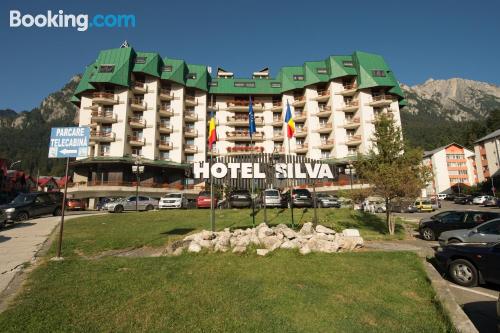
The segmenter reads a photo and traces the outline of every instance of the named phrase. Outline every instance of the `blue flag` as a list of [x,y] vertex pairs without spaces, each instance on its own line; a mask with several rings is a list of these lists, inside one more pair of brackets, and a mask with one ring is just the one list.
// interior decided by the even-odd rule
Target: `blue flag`
[[252,102],[252,98],[250,96],[249,111],[249,133],[251,138],[252,136],[252,134],[256,132],[255,118],[253,108]]

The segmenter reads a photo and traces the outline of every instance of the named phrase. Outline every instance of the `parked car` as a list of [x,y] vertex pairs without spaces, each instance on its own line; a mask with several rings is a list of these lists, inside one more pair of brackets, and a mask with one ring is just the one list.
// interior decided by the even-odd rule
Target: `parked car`
[[455,196],[454,203],[458,204],[467,205],[471,205],[473,200],[473,197],[470,195],[461,195],[459,196]]
[[[196,207],[199,208],[211,208],[211,195],[209,191],[201,191],[198,195],[196,199]],[[218,199],[214,194],[213,201],[214,208],[215,207],[217,207]]]
[[479,205],[484,204],[486,200],[490,199],[492,197],[485,195],[480,195],[473,198],[472,203],[475,204]]
[[500,294],[499,297],[497,301],[497,307],[496,305],[497,311],[497,332],[500,332]]
[[[307,207],[312,208],[313,204],[312,196],[309,190],[305,189],[294,189],[293,192],[293,206],[296,207]],[[292,203],[290,196],[290,190],[289,190],[282,196],[284,196],[286,203],[287,207],[290,208]]]
[[421,219],[419,223],[419,232],[423,239],[428,240],[436,240],[443,232],[452,230],[465,229],[471,229],[476,227],[483,223],[496,218],[500,218],[500,213],[496,212],[476,211],[446,211],[434,215],[429,218]]
[[450,279],[457,284],[467,287],[471,287],[488,282],[500,284],[500,243],[460,243],[458,244],[451,244],[438,249],[435,255],[437,261],[447,272]]
[[86,204],[85,200],[81,199],[67,199],[66,202],[66,209],[69,210],[85,210],[87,205]]
[[489,198],[484,201],[483,205],[486,207],[493,207],[497,206],[499,199],[495,198],[497,197],[490,196]]
[[160,198],[159,203],[159,209],[174,208],[187,208],[187,199],[184,193],[170,193]]
[[438,199],[441,200],[446,200],[447,198],[447,194],[443,193],[438,193],[440,194],[437,194]]
[[0,209],[0,228],[4,227],[6,225],[7,221],[7,217],[5,211],[2,209]]
[[234,190],[229,194],[228,199],[228,207],[231,208],[248,208],[252,206],[252,198],[250,192],[247,190]]
[[456,195],[452,193],[453,194],[447,194],[445,198],[445,200],[450,201],[454,201],[454,200],[456,196]]
[[109,212],[116,213],[121,213],[124,211],[132,211],[136,210],[136,203],[137,201],[137,209],[141,211],[149,211],[159,207],[158,200],[154,199],[150,197],[142,196],[138,196],[136,201],[136,196],[131,196],[129,197],[115,200],[110,202],[105,205],[105,209]]
[[118,200],[122,200],[125,198],[119,197],[111,197],[113,198],[103,197],[105,198],[101,198],[96,205],[96,209],[99,211],[102,210],[106,210],[107,204]]
[[262,200],[262,205],[264,205],[267,207],[281,207],[282,203],[281,196],[279,191],[275,189],[265,189],[262,195],[263,199]]
[[444,232],[439,236],[439,241],[440,245],[446,245],[456,243],[490,242],[500,242],[500,219],[494,219],[483,223],[476,227],[471,229],[460,229]]
[[430,199],[432,206],[433,210],[437,210],[441,208],[441,203],[438,197],[433,197]]
[[402,200],[402,201],[393,202],[390,207],[392,212],[405,213],[413,213],[418,212],[418,209],[414,206],[414,202],[406,201]]
[[4,210],[7,220],[12,222],[17,221],[24,221],[30,218],[51,214],[55,216],[62,214],[62,201],[61,194],[42,192],[34,192],[30,193],[23,193],[18,195],[11,203],[0,206],[0,209]]
[[317,193],[316,198],[317,202],[317,206],[321,208],[340,208],[341,204],[337,197],[326,193]]
[[429,199],[417,199],[414,203],[414,205],[418,212],[429,212],[434,211],[431,200]]

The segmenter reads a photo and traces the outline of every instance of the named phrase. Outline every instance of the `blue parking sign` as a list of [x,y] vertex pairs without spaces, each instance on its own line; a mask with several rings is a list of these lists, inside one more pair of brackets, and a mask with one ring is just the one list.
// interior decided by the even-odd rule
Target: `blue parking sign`
[[88,151],[90,132],[90,127],[60,127],[58,128],[52,128],[49,146],[49,152],[48,157],[52,158],[87,157]]

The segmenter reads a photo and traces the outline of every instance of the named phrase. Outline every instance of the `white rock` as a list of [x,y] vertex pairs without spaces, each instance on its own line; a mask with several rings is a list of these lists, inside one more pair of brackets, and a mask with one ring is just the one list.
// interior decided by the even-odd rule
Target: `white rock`
[[306,224],[305,222],[300,231],[300,234],[304,235],[308,235],[314,233],[314,231],[313,224],[311,222],[307,222]]
[[349,251],[353,250],[357,248],[363,247],[364,243],[362,237],[358,237],[354,236],[355,237],[342,237],[339,242],[339,247],[343,250],[347,250]]
[[229,248],[228,246],[225,246],[219,243],[215,244],[214,248],[214,252],[226,252],[230,249]]
[[346,229],[342,231],[342,235],[348,237],[360,237],[360,235],[359,230],[355,229]]
[[300,248],[299,252],[303,255],[305,255],[311,253],[311,249],[306,245],[304,245],[304,246]]
[[282,243],[277,236],[266,236],[268,237],[261,238],[261,244],[264,245],[265,248],[270,250],[271,251],[272,251],[280,247],[281,243]]
[[235,253],[244,253],[246,250],[246,246],[236,246],[234,247],[232,252]]
[[262,256],[263,256],[267,255],[270,251],[267,249],[257,249],[257,255]]
[[282,231],[285,237],[289,239],[292,239],[297,237],[297,234],[291,229],[287,227],[284,229],[282,229]]
[[294,242],[289,240],[284,242],[283,242],[280,247],[280,248],[285,249],[294,249],[298,247],[298,246],[297,242]]
[[336,232],[334,230],[321,225],[317,225],[315,229],[317,233],[331,234],[335,234]]
[[211,240],[200,240],[198,244],[203,248],[210,248],[208,249],[212,248],[213,244]]
[[188,248],[188,252],[191,252],[196,253],[200,252],[202,248],[201,247],[197,242],[193,241],[192,241],[189,246]]
[[266,226],[258,229],[257,234],[258,238],[261,239],[265,238],[266,237],[270,236],[274,234],[274,231],[268,227]]

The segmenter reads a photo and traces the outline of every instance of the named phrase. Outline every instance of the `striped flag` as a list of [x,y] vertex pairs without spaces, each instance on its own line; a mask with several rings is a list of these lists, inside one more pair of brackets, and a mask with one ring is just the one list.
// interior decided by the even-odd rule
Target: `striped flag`
[[209,124],[209,131],[208,140],[209,150],[213,150],[212,149],[213,144],[217,141],[216,128],[215,118],[212,110],[211,114],[211,118]]
[[249,110],[249,134],[251,138],[252,136],[252,134],[256,132],[255,118],[254,114],[252,101],[252,97],[250,95]]
[[288,138],[292,138],[294,134],[295,130],[295,124],[293,118],[292,120],[292,116],[290,108],[288,101],[287,102],[287,108],[286,112],[285,121],[284,121],[287,126],[287,134]]

